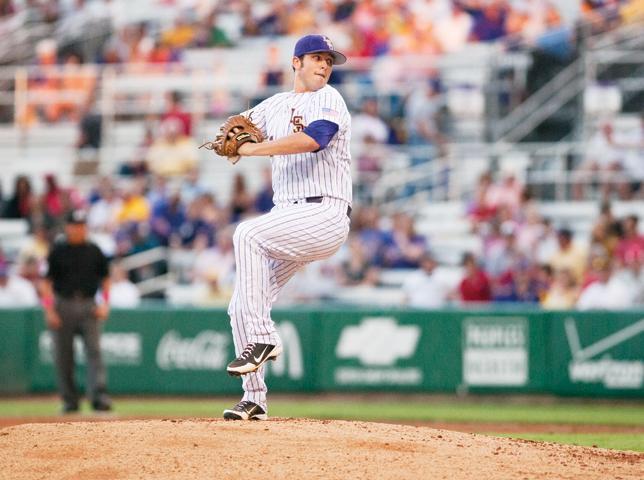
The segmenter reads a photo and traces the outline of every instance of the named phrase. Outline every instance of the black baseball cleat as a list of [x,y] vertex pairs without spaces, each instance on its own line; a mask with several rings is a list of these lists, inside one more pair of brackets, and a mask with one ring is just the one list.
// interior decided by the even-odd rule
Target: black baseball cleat
[[239,376],[253,372],[260,368],[266,361],[274,360],[282,353],[282,349],[281,345],[274,345],[258,343],[249,343],[239,357],[228,364],[227,369],[228,374],[232,376]]
[[112,407],[111,402],[103,401],[99,402],[93,402],[92,404],[92,408],[94,412],[101,413],[106,412],[110,412],[112,411]]
[[231,409],[224,410],[223,414],[223,418],[227,420],[267,420],[268,416],[266,412],[263,408],[251,401],[241,401]]

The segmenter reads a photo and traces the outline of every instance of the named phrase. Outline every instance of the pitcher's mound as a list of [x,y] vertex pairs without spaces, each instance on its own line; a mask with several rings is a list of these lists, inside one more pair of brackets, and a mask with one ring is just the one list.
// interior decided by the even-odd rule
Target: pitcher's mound
[[641,479],[644,468],[644,454],[499,438],[420,427],[358,422],[274,418],[266,422],[228,422],[210,419],[160,420],[26,424],[0,430],[0,479],[38,479],[93,480],[136,479],[209,479],[347,479],[556,479]]

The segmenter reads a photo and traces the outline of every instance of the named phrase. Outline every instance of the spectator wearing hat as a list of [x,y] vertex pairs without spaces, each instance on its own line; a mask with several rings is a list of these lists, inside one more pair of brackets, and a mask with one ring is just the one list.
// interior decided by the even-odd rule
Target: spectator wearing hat
[[[111,401],[106,392],[106,373],[100,351],[101,324],[108,318],[110,286],[108,260],[97,246],[88,240],[85,211],[75,210],[66,215],[65,238],[53,247],[48,257],[48,271],[41,283],[42,301],[46,321],[54,342],[56,367],[59,390],[63,402],[62,413],[76,413],[79,408],[79,398],[74,379],[74,336],[79,333],[83,340],[87,365],[87,393],[94,411],[111,411]],[[97,305],[95,298],[100,287],[103,301]]]

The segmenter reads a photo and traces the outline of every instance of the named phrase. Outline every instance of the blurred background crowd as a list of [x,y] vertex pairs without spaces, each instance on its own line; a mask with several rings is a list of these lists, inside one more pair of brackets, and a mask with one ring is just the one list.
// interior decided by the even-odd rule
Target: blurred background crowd
[[[498,119],[513,113],[582,55],[586,40],[639,24],[644,8],[641,1],[595,0],[557,3],[546,0],[276,1],[159,0],[147,2],[0,0],[0,30],[13,42],[17,32],[29,26],[46,26],[46,33],[22,59],[20,49],[0,50],[6,74],[0,75],[0,90],[12,98],[0,106],[0,119],[7,127],[7,136],[0,135],[0,147],[10,134],[33,144],[35,132],[67,132],[73,173],[62,173],[55,161],[33,169],[20,164],[19,150],[12,162],[12,174],[0,188],[0,306],[36,305],[36,281],[45,270],[48,250],[62,230],[64,217],[71,209],[86,208],[91,235],[112,261],[113,305],[131,308],[146,298],[203,305],[226,305],[232,291],[234,264],[231,241],[236,222],[272,208],[269,164],[247,158],[245,168],[213,173],[211,164],[224,161],[197,149],[202,140],[224,116],[247,108],[235,95],[234,81],[201,96],[168,80],[189,72],[195,82],[194,63],[206,70],[233,69],[256,44],[262,46],[253,74],[259,81],[243,100],[254,103],[278,90],[291,88],[289,38],[312,32],[325,32],[351,59],[346,69],[335,70],[332,83],[344,92],[353,115],[352,137],[355,195],[351,237],[340,253],[328,261],[306,268],[284,293],[281,303],[324,301],[350,302],[377,301],[423,308],[521,302],[548,309],[630,308],[644,305],[644,237],[639,219],[644,197],[644,119],[640,94],[622,97],[617,110],[585,123],[580,115],[568,119],[567,136],[558,121],[540,123],[521,140],[532,142],[568,142],[575,135],[582,145],[557,156],[568,178],[562,198],[531,172],[543,166],[531,156],[525,164],[502,162],[499,155],[486,156],[475,170],[461,164],[471,178],[471,186],[454,192],[461,146],[473,141],[458,115],[464,101],[468,113],[481,101],[481,129],[474,140],[490,142],[490,105]],[[530,59],[522,80],[507,65],[487,80],[495,89],[456,89],[440,63],[488,46],[509,62],[515,52]],[[463,226],[460,243],[448,249],[422,212],[433,202],[455,206],[451,220]],[[593,209],[583,229],[541,206],[552,200],[589,203]],[[127,154],[105,152],[108,128],[136,123]],[[142,77],[142,83],[115,97],[119,110],[104,101],[107,80]],[[168,76],[161,100],[145,90],[150,71]],[[2,229],[21,221],[27,226],[19,243],[3,241]],[[389,174],[393,164],[404,180],[393,189]],[[640,62],[625,73],[637,79],[643,67]],[[223,67],[217,63],[221,52],[233,52]],[[590,87],[578,94],[587,98]]]
[[[404,275],[401,300],[409,305],[421,307],[441,307],[453,303],[522,302],[554,309],[579,308],[626,308],[644,304],[641,267],[644,256],[644,240],[637,215],[615,217],[608,202],[603,203],[588,238],[574,238],[574,232],[565,227],[557,228],[539,213],[528,191],[510,179],[492,183],[487,172],[481,179],[477,196],[468,202],[467,217],[482,247],[479,252],[465,252],[458,267],[445,270],[432,253],[431,231],[423,235],[416,230],[413,216],[402,212],[384,216],[375,205],[359,205],[353,216],[351,236],[343,251],[310,273],[319,279],[291,293],[285,301],[308,301],[333,298],[334,290],[346,287],[379,287],[382,271]],[[164,177],[141,173],[125,180],[102,177],[86,197],[72,186],[58,185],[55,175],[50,174],[41,180],[46,185],[42,194],[35,194],[28,177],[16,178],[15,193],[3,203],[5,218],[26,218],[30,222],[32,234],[13,259],[0,253],[0,277],[19,276],[35,284],[46,267],[46,258],[51,244],[62,231],[65,214],[73,208],[86,208],[92,237],[111,258],[115,259],[113,273],[115,284],[138,282],[172,271],[177,282],[194,286],[194,302],[206,305],[225,305],[232,291],[234,271],[232,239],[235,224],[241,219],[267,211],[272,207],[269,170],[264,172],[266,182],[261,190],[252,192],[246,187],[244,175],[235,175],[231,198],[219,199],[213,190],[201,184],[194,172],[176,183],[169,184]],[[131,269],[128,276],[117,260],[158,247],[169,247],[173,253],[166,259]],[[113,295],[114,303],[121,306],[136,304],[140,295],[131,293],[124,297]],[[0,297],[5,306],[17,304],[17,297],[8,294]],[[34,295],[27,294],[30,304],[34,302]]]
[[[97,80],[97,66],[115,66],[119,72],[144,73],[153,70],[182,71],[191,63],[194,51],[242,46],[250,39],[259,39],[266,50],[261,80],[265,87],[277,87],[290,84],[288,50],[283,52],[277,39],[301,36],[310,31],[323,31],[334,40],[336,47],[352,58],[352,74],[359,74],[363,82],[390,89],[403,79],[407,83],[429,80],[429,85],[414,94],[415,109],[396,104],[406,101],[406,92],[390,92],[396,97],[385,113],[385,120],[393,126],[391,142],[411,142],[435,140],[436,133],[410,124],[430,108],[438,109],[441,90],[440,72],[430,66],[432,60],[484,44],[494,44],[503,51],[530,50],[533,56],[533,70],[523,95],[534,89],[560,65],[570,61],[582,36],[639,21],[642,3],[637,0],[584,0],[558,3],[547,0],[463,0],[369,1],[310,0],[269,2],[238,0],[230,2],[211,0],[147,0],[134,3],[121,0],[3,0],[0,5],[0,31],[10,34],[16,29],[36,25],[49,25],[51,35],[36,42],[32,52],[23,55],[36,67],[43,67],[28,82],[35,101],[21,106],[14,119],[26,125],[41,121],[79,120],[92,102]],[[226,92],[220,92],[221,98],[213,100],[209,113],[216,114],[231,107]],[[60,90],[75,93],[59,102],[50,102],[47,97]],[[2,52],[7,61],[19,61],[20,49]],[[348,71],[336,71],[331,83],[341,84]],[[241,52],[238,60],[248,62],[252,52]],[[512,99],[505,99],[509,108]]]

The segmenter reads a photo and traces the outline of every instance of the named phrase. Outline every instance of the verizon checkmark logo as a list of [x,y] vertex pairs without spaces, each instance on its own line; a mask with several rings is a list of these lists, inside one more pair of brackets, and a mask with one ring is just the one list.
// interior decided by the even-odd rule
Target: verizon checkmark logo
[[[644,362],[639,358],[629,357],[624,351],[612,350],[627,342],[632,342],[644,332],[644,318],[583,347],[579,335],[577,324],[574,318],[567,318],[564,322],[565,332],[572,357],[568,367],[569,379],[574,383],[599,383],[608,389],[641,389],[644,384]],[[585,336],[589,336],[587,327]]]

